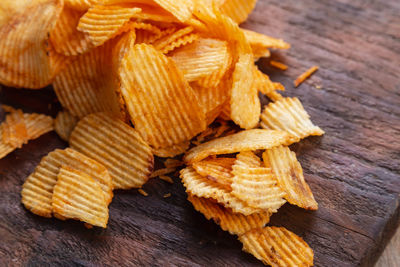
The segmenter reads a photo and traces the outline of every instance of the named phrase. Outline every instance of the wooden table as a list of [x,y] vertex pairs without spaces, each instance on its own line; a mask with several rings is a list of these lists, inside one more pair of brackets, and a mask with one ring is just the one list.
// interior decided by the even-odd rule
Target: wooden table
[[[286,63],[290,68],[284,72],[269,67],[268,60],[260,60],[259,65],[273,80],[282,82],[287,87],[286,96],[299,96],[315,123],[327,131],[323,138],[309,138],[292,147],[297,153],[307,179],[319,204],[319,211],[306,211],[287,204],[272,219],[271,225],[283,226],[303,237],[315,251],[315,266],[372,266],[399,223],[400,157],[400,2],[395,0],[340,0],[260,1],[244,27],[285,39],[293,45],[289,52],[274,53],[272,58]],[[21,185],[43,156],[54,149],[67,146],[55,133],[49,133],[0,160],[0,265],[26,265],[33,266],[56,265],[81,266],[118,265],[127,266],[140,265],[165,266],[169,265],[190,266],[262,266],[261,262],[241,251],[241,245],[234,236],[227,234],[193,210],[177,177],[173,186],[156,179],[151,180],[144,188],[149,194],[148,198],[138,194],[136,190],[115,192],[115,197],[110,207],[110,219],[108,228],[87,230],[78,222],[41,218],[26,211],[20,203]],[[11,104],[28,112],[34,111],[55,115],[58,105],[51,91],[29,91],[4,88],[0,96],[1,103]],[[320,69],[311,79],[295,90],[292,84],[294,78],[312,65],[319,65]],[[171,192],[172,196],[164,200],[163,194]]]

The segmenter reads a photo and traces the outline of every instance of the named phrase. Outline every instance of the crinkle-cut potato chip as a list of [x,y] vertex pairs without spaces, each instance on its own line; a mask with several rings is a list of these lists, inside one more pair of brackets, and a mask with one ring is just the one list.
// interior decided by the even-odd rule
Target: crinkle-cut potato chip
[[44,134],[53,130],[54,130],[54,122],[52,117],[41,114],[38,114],[34,113],[30,114],[24,113],[25,122],[29,140],[32,140],[37,138]]
[[254,67],[254,73],[255,85],[258,91],[268,96],[270,93],[276,90],[285,90],[285,88],[279,83],[275,83],[270,80],[269,76],[263,73],[255,66]]
[[193,163],[192,167],[196,170],[197,173],[223,186],[226,190],[230,191],[232,190],[231,185],[233,177],[232,171],[232,167],[235,162],[235,158],[211,158],[209,159],[205,159],[201,161]]
[[1,27],[9,21],[15,14],[20,12],[24,10],[31,2],[31,0],[3,0],[1,1],[0,10],[0,27]]
[[300,266],[304,267],[309,266],[313,266],[313,260],[314,254],[312,250],[304,240],[290,231],[282,227],[276,227],[272,226],[256,229],[254,229],[243,234],[239,238],[243,245],[243,250],[251,254],[264,263],[273,267],[288,266]]
[[266,35],[249,30],[245,29],[241,29],[245,35],[251,46],[253,51],[259,49],[263,48],[270,49],[288,49],[290,48],[290,44],[285,42],[281,39],[274,38]]
[[194,1],[190,0],[153,0],[164,9],[169,12],[180,21],[182,22],[186,22],[187,21],[192,17],[192,13],[194,8]]
[[126,117],[123,101],[118,93],[119,91],[119,84],[116,72],[118,67],[113,61],[119,58],[113,54],[119,52],[114,50],[117,40],[113,40],[100,47],[93,49],[89,52],[78,56],[57,76],[53,85],[56,94],[62,106],[74,116],[81,118],[92,113],[105,111],[115,114],[122,118]]
[[232,209],[233,212],[237,213],[241,213],[245,215],[249,215],[255,213],[259,213],[263,211],[261,209],[253,208],[249,206],[244,202],[233,195],[223,186],[216,182],[214,182],[207,178],[202,176],[195,171],[193,167],[190,166],[180,171],[180,176],[185,187],[187,192],[198,197],[211,198],[215,200],[226,207]]
[[169,55],[175,62],[184,74],[185,79],[186,79],[190,82],[198,79],[202,77],[210,75],[220,69],[224,63],[226,57],[228,52],[227,42],[219,40],[213,39],[201,38],[191,44],[175,50],[174,52]]
[[174,157],[182,154],[185,153],[188,149],[190,145],[190,141],[185,141],[181,143],[173,145],[169,147],[168,147],[153,149],[153,154],[159,157],[165,158]]
[[234,134],[209,141],[191,149],[185,154],[184,161],[188,164],[192,164],[205,158],[211,155],[226,154],[244,151],[254,151],[260,149],[268,149],[277,146],[293,143],[293,137],[288,134],[287,132],[281,131],[258,129],[250,129],[252,130],[247,130]]
[[97,4],[103,2],[103,0],[64,0],[64,4],[65,6],[73,8],[73,9],[81,11],[85,11]]
[[152,43],[159,38],[159,35],[153,33],[149,31],[140,29],[135,29],[136,37],[135,43],[138,44],[144,43],[146,44],[150,44]]
[[223,4],[219,7],[222,13],[228,16],[234,20],[236,22],[240,24],[246,20],[248,16],[254,8],[256,4],[257,0],[225,0]]
[[181,37],[164,47],[161,51],[165,54],[166,54],[178,48],[192,43],[199,39],[199,34],[195,33],[190,33],[192,34],[185,35]]
[[[15,150],[15,147],[11,145],[8,143],[4,143],[1,137],[0,139],[0,159],[4,158],[4,157],[10,153]],[[3,136],[3,124],[0,124],[0,137]]]
[[176,30],[176,31],[157,40],[153,43],[153,46],[157,49],[161,51],[162,51],[169,45],[173,43],[182,37],[188,35],[193,32],[194,28],[190,26],[187,26],[187,27],[180,29]]
[[258,92],[254,82],[254,64],[252,54],[241,54],[239,60],[236,64],[233,76],[233,83],[231,93],[230,103],[231,117],[234,122],[242,128],[247,129],[253,128],[258,125],[261,109],[261,104],[258,96]]
[[296,98],[284,98],[268,105],[264,110],[261,115],[261,127],[266,129],[279,130],[285,131],[298,139],[302,139],[307,137],[311,135],[315,135],[319,136],[324,134],[324,131],[317,126],[313,125],[308,114],[304,109],[299,99],[295,97]]
[[72,7],[64,6],[63,10],[60,15],[54,28],[50,34],[50,41],[55,51],[66,56],[73,56],[87,52],[92,46],[88,34],[78,31],[77,28],[80,19],[85,12],[73,9]]
[[34,1],[31,4],[24,6],[23,11],[14,14],[0,29],[0,83],[7,86],[14,87],[21,87],[35,89],[44,87],[52,82],[53,78],[61,68],[63,61],[59,61],[56,54],[48,44],[48,34],[53,29],[62,10],[62,1],[54,0],[42,0],[38,2]]
[[73,116],[67,111],[62,111],[58,113],[56,118],[54,122],[54,128],[56,132],[60,137],[63,140],[68,142],[70,134],[71,134],[74,128],[78,122],[78,118]]
[[15,110],[15,111],[7,115],[5,120],[2,124],[3,133],[1,137],[3,143],[8,144],[15,148],[21,148],[23,144],[26,144],[29,138],[25,121],[24,115],[22,110]]
[[250,151],[243,151],[245,152],[241,152],[237,155],[233,165],[231,166],[241,167],[256,168],[261,167],[261,161],[260,159],[254,152]]
[[117,189],[124,189],[139,188],[148,180],[153,169],[154,160],[151,148],[143,140],[137,131],[122,121],[117,118],[104,113],[95,113],[87,116],[80,121],[75,128],[72,133],[69,141],[72,148],[80,152],[104,165],[108,170],[112,178],[113,185]]
[[269,221],[271,214],[268,212],[264,212],[256,213],[246,216],[239,213],[235,213],[228,209],[216,203],[211,199],[204,198],[200,198],[189,194],[188,199],[192,204],[197,211],[201,213],[205,216],[207,220],[213,220],[217,224],[225,231],[227,231],[231,234],[241,235],[252,229],[264,227]]
[[290,203],[309,210],[318,210],[318,204],[315,200],[311,190],[305,180],[303,174],[302,168],[296,157],[296,154],[287,147],[280,146],[264,151],[263,156],[264,162],[271,166],[277,180],[278,184],[286,194],[285,199]]
[[101,187],[96,180],[86,173],[72,168],[68,166],[62,166],[57,177],[57,181],[54,187],[52,198],[52,208],[54,212],[60,215],[64,218],[76,219],[90,224],[96,226],[106,228],[108,220],[108,204],[103,195]]
[[132,21],[134,22],[130,22],[129,27],[130,29],[134,29],[136,30],[140,29],[141,30],[145,30],[152,33],[156,35],[161,35],[162,32],[161,29],[154,25],[150,23],[148,23],[137,21]]
[[243,201],[248,205],[252,207],[270,211],[271,212],[276,212],[286,202],[283,197],[287,194],[278,186],[276,179],[270,168],[255,166],[252,164],[247,164],[248,161],[246,153],[253,153],[251,152],[243,152],[237,155],[237,160],[240,163],[235,163],[232,167],[232,173],[234,176],[231,184],[232,194]]
[[87,11],[80,19],[78,26],[78,30],[82,32],[87,33],[91,42],[95,46],[101,46],[107,41],[111,39],[125,31],[129,31],[129,23],[130,19],[134,17],[134,15],[141,12],[141,9],[134,6],[126,5],[97,5]]
[[137,44],[125,55],[120,69],[121,91],[123,96],[132,121],[135,127],[146,141],[155,149],[169,147],[189,140],[206,128],[205,114],[198,102],[194,91],[184,78],[182,73],[177,67],[173,60],[169,58],[151,46],[144,44]]

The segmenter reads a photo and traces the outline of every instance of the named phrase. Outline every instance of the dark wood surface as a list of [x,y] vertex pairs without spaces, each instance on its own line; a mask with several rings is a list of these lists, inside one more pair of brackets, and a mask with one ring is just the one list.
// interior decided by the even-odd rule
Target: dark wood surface
[[[326,136],[306,139],[293,147],[304,169],[305,176],[319,204],[319,210],[315,212],[303,210],[287,204],[273,216],[271,224],[285,227],[304,238],[314,250],[316,266],[372,266],[399,223],[400,155],[400,2],[396,0],[306,0],[300,1],[260,0],[244,27],[285,39],[293,45],[290,51],[274,53],[272,58],[287,63],[290,67],[285,73],[269,67],[268,60],[261,60],[258,66],[275,80],[283,83],[287,87],[286,95],[299,97],[315,123],[326,131]],[[155,178],[143,187],[150,195],[145,198],[135,190],[115,192],[115,197],[110,206],[110,218],[108,229],[87,229],[79,222],[40,218],[25,210],[20,202],[21,185],[43,156],[54,149],[67,147],[52,131],[0,160],[0,265],[19,266],[102,266],[262,266],[261,262],[241,251],[241,243],[193,210],[177,177],[173,186]],[[27,112],[40,112],[54,115],[59,107],[51,90],[32,91],[3,88],[0,94],[0,102],[20,107]],[[292,84],[294,78],[312,65],[319,65],[320,69],[311,79],[295,90]],[[163,199],[165,193],[172,193],[171,198]],[[0,119],[4,119],[4,113],[0,113]]]

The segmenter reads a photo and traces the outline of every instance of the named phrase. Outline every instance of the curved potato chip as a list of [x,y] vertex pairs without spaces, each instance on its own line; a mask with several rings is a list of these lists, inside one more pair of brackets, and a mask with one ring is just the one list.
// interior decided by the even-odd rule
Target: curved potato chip
[[318,210],[318,204],[315,200],[311,190],[305,180],[303,174],[302,168],[296,157],[296,154],[287,147],[281,146],[264,151],[263,156],[264,162],[271,166],[272,170],[275,174],[278,184],[286,193],[285,199],[290,203],[305,209],[314,210]]
[[25,122],[29,140],[32,140],[37,138],[44,134],[53,130],[54,130],[54,122],[52,117],[41,114],[38,114],[34,113],[30,114],[24,113]]
[[[3,158],[10,153],[15,150],[15,147],[11,145],[8,143],[3,142],[2,137],[0,140],[0,159]],[[0,136],[3,136],[3,124],[0,124]]]
[[195,42],[198,38],[199,40],[199,35],[196,33],[190,33],[192,34],[185,35],[176,40],[164,47],[161,51],[165,54],[166,54],[178,48],[189,44]]
[[68,142],[71,133],[78,122],[78,118],[77,118],[73,116],[67,111],[62,111],[58,113],[56,118],[54,122],[54,127],[56,132],[60,137],[63,140]]
[[3,0],[1,1],[0,10],[0,27],[1,27],[5,24],[16,14],[24,10],[32,1],[33,0]]
[[152,33],[156,35],[161,35],[162,33],[161,29],[156,26],[152,24],[138,21],[133,21],[135,22],[130,22],[129,27],[130,29],[141,30],[145,30]]
[[161,6],[161,7],[169,12],[181,22],[185,22],[191,18],[194,7],[194,2],[190,0],[154,0],[154,2],[155,2]]
[[249,206],[244,202],[233,195],[223,186],[204,177],[197,173],[193,168],[189,166],[184,169],[180,171],[180,176],[185,187],[187,192],[198,197],[211,198],[228,208],[231,208],[233,212],[237,213],[241,213],[245,215],[249,215],[255,213],[259,213],[263,211],[261,209],[253,208]]
[[9,144],[15,148],[21,148],[23,144],[26,144],[29,138],[25,121],[24,115],[22,110],[16,110],[6,116],[5,120],[2,124],[3,133],[1,137],[4,144]]
[[287,43],[281,39],[277,39],[266,35],[249,30],[245,29],[241,29],[249,42],[251,47],[252,47],[253,52],[255,51],[259,51],[265,49],[289,49],[291,45]]
[[207,142],[193,148],[186,153],[184,160],[188,165],[201,160],[211,155],[225,154],[234,153],[242,151],[254,151],[260,149],[267,149],[281,145],[286,145],[293,142],[293,138],[287,133],[283,131],[279,131],[258,129],[254,129],[250,130],[247,130]]
[[214,159],[205,159],[201,161],[193,163],[192,167],[196,170],[197,173],[223,186],[226,190],[230,191],[232,190],[231,185],[233,177],[232,171],[232,167],[235,162],[235,158],[216,158]]
[[153,154],[159,157],[165,158],[178,156],[179,155],[185,153],[188,149],[190,145],[190,141],[183,141],[185,142],[168,147],[163,148],[153,149]]
[[148,180],[153,168],[154,160],[151,149],[143,140],[137,131],[119,119],[104,113],[97,113],[86,116],[79,122],[73,131],[70,137],[70,145],[71,147],[104,165],[108,170],[112,178],[115,189],[124,189],[139,188]]
[[169,147],[189,140],[200,132],[206,128],[205,115],[197,101],[197,99],[194,91],[185,80],[182,74],[173,61],[166,56],[149,45],[144,44],[140,44],[133,47],[124,57],[120,71],[121,88],[122,94],[126,103],[132,122],[145,140],[155,149]]
[[54,212],[60,215],[64,218],[76,219],[100,227],[106,228],[108,220],[108,204],[103,195],[101,187],[93,178],[84,172],[76,170],[67,166],[62,166],[57,177],[57,182],[54,187],[52,198],[52,208]]
[[62,166],[69,166],[75,169],[85,172],[98,182],[103,191],[104,198],[107,203],[111,202],[113,195],[112,191],[113,189],[111,178],[106,168],[99,163],[72,149],[68,148],[64,150],[57,149],[41,159],[39,164],[31,175],[27,178],[22,187],[21,195],[24,206],[33,213],[45,217],[52,217],[53,210],[51,205],[52,201],[53,188],[57,181],[57,176]]
[[136,31],[135,29],[136,37],[135,43],[138,44],[144,43],[146,44],[150,44],[152,43],[159,38],[159,35],[158,35],[146,30],[137,29]]
[[43,0],[39,2],[35,1],[25,7],[22,12],[14,14],[0,29],[0,83],[12,87],[22,87],[34,89],[41,88],[51,83],[54,77],[60,69],[62,65],[48,43],[48,33],[53,29],[62,10],[62,1],[54,0]]
[[240,236],[239,239],[243,244],[243,250],[251,254],[261,261],[265,264],[275,267],[282,266],[313,266],[313,257],[314,257],[312,249],[307,244],[304,240],[288,230],[282,227],[275,227],[268,227],[256,229],[249,231]]
[[[187,27],[180,29],[176,30],[176,31],[157,40],[153,43],[153,46],[157,49],[161,51],[165,51],[163,50],[169,45],[173,43],[178,40],[182,37],[188,35],[192,32],[193,32],[194,28],[190,26],[187,26]],[[167,50],[166,54],[168,52]]]
[[96,4],[100,3],[104,0],[64,0],[65,7],[66,6],[70,7],[76,10],[85,11]]
[[206,198],[200,198],[189,194],[188,199],[192,204],[197,211],[201,213],[209,220],[213,219],[215,223],[219,225],[225,231],[227,231],[231,234],[241,235],[252,229],[262,227],[266,225],[269,221],[271,213],[266,212],[256,213],[246,216],[242,214],[238,213],[233,213],[231,210],[227,209],[211,200]]
[[[249,164],[248,154],[254,154],[251,152],[243,152],[237,155],[237,159],[235,163],[232,167],[232,173],[234,176],[231,185],[233,195],[245,202],[252,207],[270,211],[271,212],[276,212],[286,201],[282,198],[285,196],[285,192],[278,186],[277,181],[270,168],[260,167],[260,162],[257,167],[255,164]],[[250,162],[252,159],[250,155]]]
[[302,139],[307,137],[311,135],[323,135],[324,131],[317,126],[313,125],[310,119],[310,117],[304,109],[301,103],[298,98],[284,98],[268,105],[264,110],[261,115],[261,127],[266,129],[281,130],[287,132],[298,139]]
[[256,4],[257,0],[225,0],[224,2],[219,8],[223,14],[227,15],[239,24],[245,21],[254,8]]

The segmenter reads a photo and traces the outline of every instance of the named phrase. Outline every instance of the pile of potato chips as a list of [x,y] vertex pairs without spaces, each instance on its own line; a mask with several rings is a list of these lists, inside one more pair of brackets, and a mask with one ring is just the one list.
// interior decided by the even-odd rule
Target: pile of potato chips
[[[271,49],[287,49],[291,46],[284,41],[238,27],[255,7],[256,0],[11,0],[2,0],[0,7],[0,83],[7,86],[37,89],[52,84],[63,109],[54,120],[44,115],[28,114],[6,107],[10,113],[0,127],[0,158],[28,141],[54,129],[62,139],[69,142],[70,147],[63,150],[56,150],[45,156],[23,185],[22,201],[26,208],[39,216],[82,220],[88,227],[95,226],[106,227],[108,220],[108,206],[112,200],[114,189],[141,188],[149,178],[157,176],[171,182],[165,175],[184,163],[169,158],[165,164],[167,168],[153,173],[154,156],[170,158],[186,153],[183,160],[186,165],[180,173],[190,201],[197,210],[220,225],[222,229],[238,236],[245,250],[267,264],[274,266],[309,266],[313,264],[313,252],[303,240],[283,227],[265,227],[271,215],[287,202],[306,209],[317,210],[318,206],[309,187],[305,181],[300,163],[288,146],[311,135],[323,135],[323,131],[311,122],[299,99],[284,97],[276,91],[285,89],[282,84],[273,82],[254,63],[259,57],[268,57]],[[266,95],[272,101],[268,106],[261,107],[259,93]],[[226,121],[232,121],[236,128]]]

